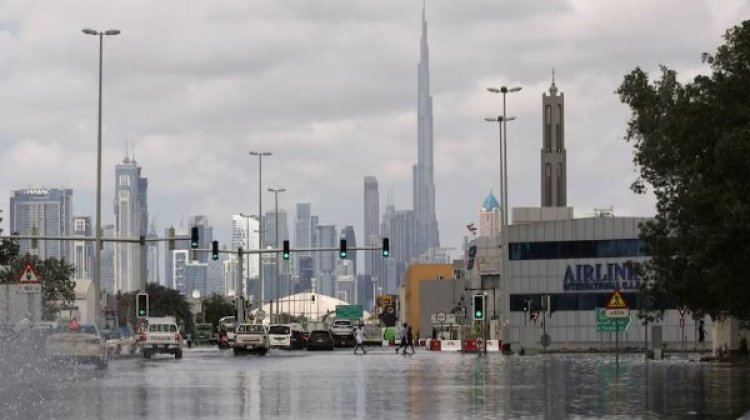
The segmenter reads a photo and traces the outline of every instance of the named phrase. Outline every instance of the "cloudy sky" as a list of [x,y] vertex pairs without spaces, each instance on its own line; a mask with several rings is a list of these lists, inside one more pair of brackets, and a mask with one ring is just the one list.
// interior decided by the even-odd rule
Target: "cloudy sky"
[[[422,1],[415,0],[161,1],[48,1],[4,0],[0,4],[0,206],[6,213],[11,190],[42,186],[74,188],[75,214],[94,215],[96,170],[97,38],[81,34],[81,28],[121,29],[121,35],[104,39],[103,222],[113,221],[114,166],[124,158],[127,144],[134,144],[135,156],[149,182],[149,211],[160,230],[193,214],[207,214],[223,244],[229,239],[231,213],[257,213],[258,161],[247,154],[251,149],[274,152],[263,164],[263,185],[285,187],[279,206],[293,213],[295,203],[309,201],[323,224],[354,225],[359,236],[363,230],[363,177],[376,176],[380,184],[381,208],[390,201],[399,209],[412,208],[411,169],[417,154],[416,91]],[[683,81],[708,70],[699,58],[702,51],[714,52],[727,28],[750,16],[750,3],[743,1],[481,1],[427,0],[432,88],[434,107],[436,206],[442,245],[460,249],[467,222],[478,222],[478,209],[490,189],[499,190],[498,127],[483,120],[500,112],[500,98],[484,90],[487,86],[520,85],[524,90],[508,97],[508,114],[518,118],[508,125],[510,206],[540,205],[541,96],[549,87],[553,67],[559,90],[565,94],[568,171],[568,204],[574,206],[576,217],[592,216],[594,208],[613,206],[616,216],[648,216],[654,214],[653,196],[635,196],[627,187],[635,179],[631,148],[623,139],[629,112],[614,93],[624,75],[638,65],[655,75],[660,63],[678,71]],[[264,192],[264,209],[271,207],[273,196]]]

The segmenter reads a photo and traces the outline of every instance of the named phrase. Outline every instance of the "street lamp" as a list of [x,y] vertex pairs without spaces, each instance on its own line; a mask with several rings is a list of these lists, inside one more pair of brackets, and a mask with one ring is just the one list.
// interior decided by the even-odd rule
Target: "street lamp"
[[[493,120],[485,119],[488,121],[495,121],[501,124],[500,142],[501,154],[501,176],[502,180],[501,185],[501,191],[503,211],[501,222],[502,254],[502,271],[501,284],[504,291],[506,290],[509,284],[508,277],[508,263],[509,259],[507,227],[509,223],[509,215],[510,207],[508,203],[507,155],[507,122],[516,118],[506,116],[506,94],[509,93],[519,92],[522,88],[519,86],[509,88],[502,85],[499,89],[495,87],[488,87],[487,90],[491,93],[502,93],[503,98],[502,105],[502,115]],[[503,302],[504,316],[506,317],[510,310],[508,298]],[[503,338],[507,340],[508,336]]]
[[[278,188],[276,189],[268,187],[266,191],[274,193],[275,197],[275,246],[278,250],[279,244],[279,237],[278,214],[278,194],[286,191],[285,188]],[[275,253],[276,272],[275,293],[272,294],[276,296],[276,306],[277,318],[280,313],[280,306],[279,297],[280,293],[279,286],[279,279],[280,275],[279,270],[279,266],[278,253]],[[273,308],[271,308],[271,312],[273,313]]]
[[[267,157],[273,154],[270,152],[262,152],[250,151],[249,155],[258,157],[259,161],[259,206],[258,210],[259,230],[259,249],[263,250],[263,232],[264,228],[263,224],[262,201],[262,160],[265,155]],[[262,308],[264,300],[263,264],[263,257],[260,253],[258,257],[259,261],[259,273],[258,277],[259,283],[259,307]]]
[[101,169],[102,121],[102,91],[103,49],[103,35],[112,36],[120,34],[121,30],[111,29],[103,32],[94,30],[89,28],[83,28],[82,33],[89,35],[99,36],[99,72],[98,95],[98,116],[97,139],[97,181],[96,204],[96,221],[95,244],[95,274],[93,277],[93,284],[95,300],[94,305],[95,323],[102,326],[101,318],[100,297],[101,287],[101,256],[102,240],[101,217]]

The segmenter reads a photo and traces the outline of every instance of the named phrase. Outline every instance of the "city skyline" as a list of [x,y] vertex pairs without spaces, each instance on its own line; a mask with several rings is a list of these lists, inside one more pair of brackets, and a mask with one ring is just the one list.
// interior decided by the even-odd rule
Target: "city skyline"
[[[64,187],[76,190],[74,215],[94,217],[96,97],[96,44],[79,32],[82,27],[116,28],[124,31],[104,44],[103,226],[115,222],[106,204],[114,201],[113,169],[130,143],[149,180],[149,216],[158,219],[158,231],[191,214],[206,214],[216,225],[215,237],[228,244],[231,236],[230,215],[257,210],[257,163],[246,154],[256,148],[274,152],[263,164],[264,186],[282,186],[287,189],[279,208],[291,214],[294,203],[311,202],[325,224],[353,225],[358,235],[363,234],[362,178],[374,175],[397,209],[409,209],[412,201],[412,166],[417,160],[417,111],[415,71],[419,58],[422,2],[363,2],[345,7],[324,1],[313,7],[288,8],[251,2],[242,6],[219,3],[204,7],[224,13],[183,13],[167,1],[145,18],[138,3],[117,3],[118,17],[111,15],[112,8],[75,2],[34,7],[4,6],[8,47],[3,50],[5,72],[0,80],[10,93],[1,100],[4,154],[0,159],[0,190],[4,193],[24,187]],[[540,98],[550,85],[552,67],[556,68],[556,85],[566,94],[567,202],[575,204],[578,218],[592,214],[594,208],[614,206],[616,215],[653,215],[653,197],[634,195],[627,189],[634,177],[630,146],[623,139],[629,112],[613,93],[626,72],[639,65],[653,75],[662,63],[678,71],[681,81],[708,70],[699,53],[713,50],[737,16],[749,13],[749,6],[742,2],[649,5],[649,17],[637,12],[638,4],[505,5],[501,2],[477,2],[469,6],[436,1],[427,3],[426,18],[430,26],[431,92],[434,108],[436,210],[443,246],[460,250],[467,222],[478,222],[475,204],[491,189],[498,192],[497,126],[484,123],[482,118],[500,113],[499,96],[486,93],[486,86],[519,85],[524,89],[508,98],[508,114],[518,118],[508,124],[509,206],[539,206]],[[229,15],[250,16],[262,25],[245,25],[246,19],[229,19]],[[273,196],[263,191],[264,212],[270,210]],[[298,29],[301,22],[318,36],[311,38]],[[352,28],[348,41],[338,36],[342,27]],[[266,38],[278,46],[271,51],[264,48]],[[234,34],[232,43],[226,44],[226,33]],[[176,14],[185,19],[158,19]],[[389,202],[381,199],[380,214]]]

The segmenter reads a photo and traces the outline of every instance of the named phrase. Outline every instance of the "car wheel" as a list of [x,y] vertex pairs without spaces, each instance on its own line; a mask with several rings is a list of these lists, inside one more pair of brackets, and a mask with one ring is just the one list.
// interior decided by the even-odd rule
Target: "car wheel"
[[148,350],[143,350],[143,354],[144,358],[149,359],[151,358],[151,352]]
[[182,357],[182,351],[179,349],[175,351],[174,356],[175,354],[175,359],[181,359]]

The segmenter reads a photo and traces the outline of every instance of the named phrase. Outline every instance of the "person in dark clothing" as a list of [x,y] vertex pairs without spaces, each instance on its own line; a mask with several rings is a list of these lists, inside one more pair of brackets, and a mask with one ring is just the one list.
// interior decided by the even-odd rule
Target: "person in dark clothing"
[[[408,326],[407,335],[406,333],[408,347],[409,346],[411,349],[413,355],[415,351],[413,344],[414,340],[414,337],[411,326]],[[407,348],[405,346],[404,350],[404,354],[406,354],[406,350]]]

